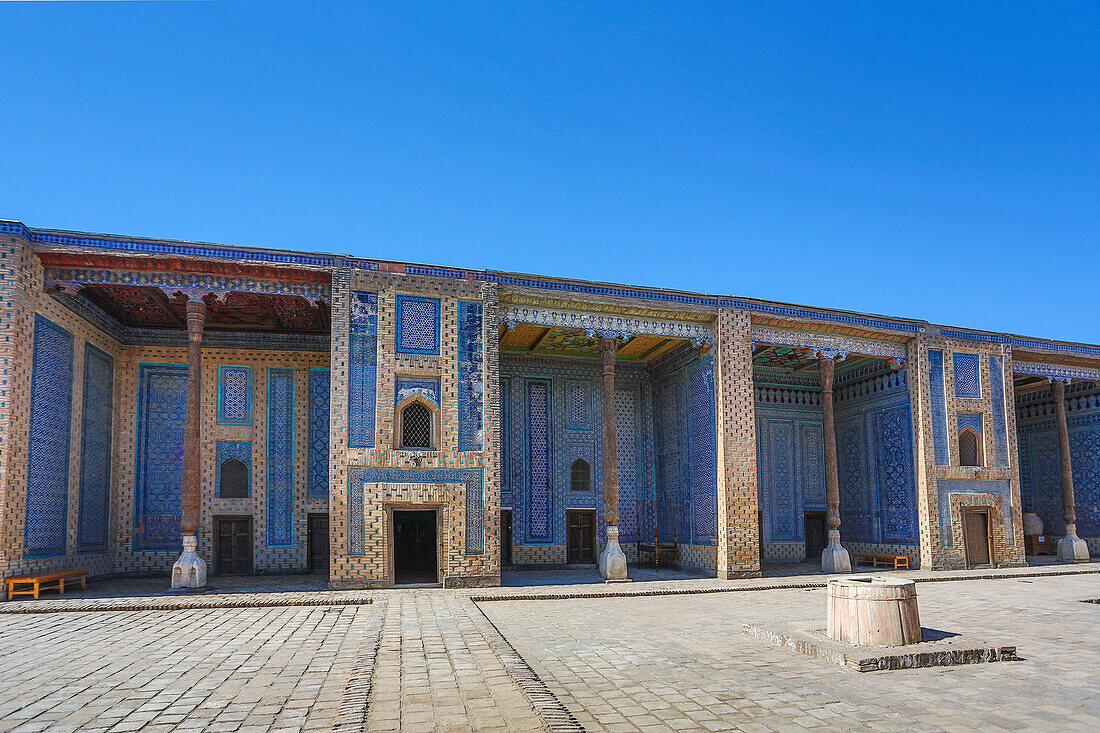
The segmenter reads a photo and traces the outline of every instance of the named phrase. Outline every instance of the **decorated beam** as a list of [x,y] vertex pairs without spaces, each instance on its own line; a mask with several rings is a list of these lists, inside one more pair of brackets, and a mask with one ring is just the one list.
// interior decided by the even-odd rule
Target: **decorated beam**
[[329,301],[331,289],[327,283],[293,281],[198,273],[176,273],[47,267],[44,271],[44,283],[47,291],[75,292],[86,286],[113,285],[160,288],[168,297],[196,300],[212,295],[219,300],[232,292],[273,295],[287,295],[304,297],[315,302]]
[[521,323],[582,330],[589,338],[610,337],[626,340],[639,335],[647,335],[689,339],[697,345],[711,345],[712,337],[708,324],[676,321],[534,307],[527,305],[507,305],[502,307],[502,322],[509,331]]
[[1045,377],[1050,381],[1068,381],[1073,380],[1100,381],[1100,368],[1093,368],[1052,364],[1037,362],[1013,361],[1013,374]]
[[753,351],[760,345],[772,345],[805,348],[823,359],[844,359],[851,355],[858,355],[888,359],[893,367],[900,368],[905,366],[907,351],[905,343],[886,342],[847,336],[760,326],[753,326],[751,332]]

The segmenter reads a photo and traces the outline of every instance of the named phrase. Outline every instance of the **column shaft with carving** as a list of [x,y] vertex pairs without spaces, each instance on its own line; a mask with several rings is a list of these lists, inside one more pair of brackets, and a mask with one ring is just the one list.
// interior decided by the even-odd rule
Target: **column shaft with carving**
[[183,553],[173,566],[172,588],[200,588],[206,585],[206,563],[196,554],[201,492],[201,471],[200,452],[202,340],[207,313],[206,305],[201,299],[188,300],[186,308],[188,340],[188,381],[185,419],[181,503],[181,528],[183,535]]
[[603,367],[603,376],[601,393],[603,410],[603,472],[604,518],[606,522],[607,543],[599,559],[600,574],[609,582],[628,580],[626,558],[618,542],[619,530],[617,525],[619,517],[617,429],[615,403],[615,362],[618,346],[616,338],[606,337],[600,339],[599,344]]
[[1063,382],[1056,380],[1051,382],[1051,391],[1055,407],[1059,449],[1061,493],[1063,516],[1066,526],[1066,535],[1058,542],[1058,556],[1060,560],[1068,562],[1083,562],[1089,560],[1087,544],[1076,535],[1075,499],[1074,494],[1071,452],[1065,406],[1065,392]]
[[823,422],[828,538],[828,545],[822,552],[822,569],[826,572],[851,572],[851,560],[848,552],[840,545],[840,503],[833,395],[835,363],[832,359],[822,359],[819,363]]

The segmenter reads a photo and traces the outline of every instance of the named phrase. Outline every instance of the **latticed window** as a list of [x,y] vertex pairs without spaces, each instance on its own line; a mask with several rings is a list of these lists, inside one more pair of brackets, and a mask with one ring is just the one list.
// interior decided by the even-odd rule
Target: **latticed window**
[[248,498],[248,469],[245,463],[236,458],[228,458],[220,467],[220,498]]
[[981,466],[978,437],[973,430],[965,429],[959,435],[959,461],[961,466]]
[[591,484],[591,471],[589,463],[582,458],[578,458],[571,464],[570,487],[572,491],[589,491]]
[[408,449],[431,449],[432,427],[432,412],[422,404],[415,402],[405,407],[402,412],[402,434],[401,438],[402,447]]

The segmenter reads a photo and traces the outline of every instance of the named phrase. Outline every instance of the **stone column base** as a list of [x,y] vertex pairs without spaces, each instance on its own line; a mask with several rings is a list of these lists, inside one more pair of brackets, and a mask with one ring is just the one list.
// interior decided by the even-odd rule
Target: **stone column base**
[[606,530],[607,538],[607,543],[599,558],[599,568],[601,576],[608,582],[624,582],[629,580],[627,570],[627,560],[619,544],[619,531],[617,526],[609,525]]
[[196,554],[197,540],[194,535],[183,535],[183,551],[179,559],[173,564],[171,585],[173,589],[181,588],[192,589],[202,588],[206,586],[207,577],[206,562]]
[[828,573],[852,573],[851,559],[848,551],[840,545],[840,530],[830,529],[828,533],[828,545],[822,552],[822,571]]
[[1059,561],[1072,563],[1075,562],[1089,562],[1090,558],[1088,547],[1086,542],[1077,536],[1075,523],[1068,523],[1066,526],[1066,535],[1058,541],[1057,554]]

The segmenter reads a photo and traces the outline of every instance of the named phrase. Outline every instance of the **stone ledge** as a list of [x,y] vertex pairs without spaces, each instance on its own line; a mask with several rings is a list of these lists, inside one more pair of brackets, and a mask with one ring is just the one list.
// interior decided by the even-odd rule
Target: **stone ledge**
[[142,611],[166,611],[190,609],[211,609],[366,605],[373,603],[372,597],[359,594],[322,595],[318,593],[296,593],[230,594],[212,597],[208,596],[165,596],[75,599],[61,599],[30,601],[10,601],[0,605],[0,614],[33,614],[71,612]]
[[754,624],[742,624],[743,633],[782,648],[796,651],[857,672],[884,671],[1017,660],[1016,646],[999,646],[964,635],[950,634],[922,627],[923,636],[930,640],[903,646],[859,646],[829,639],[822,630],[807,630],[794,625],[761,626]]

